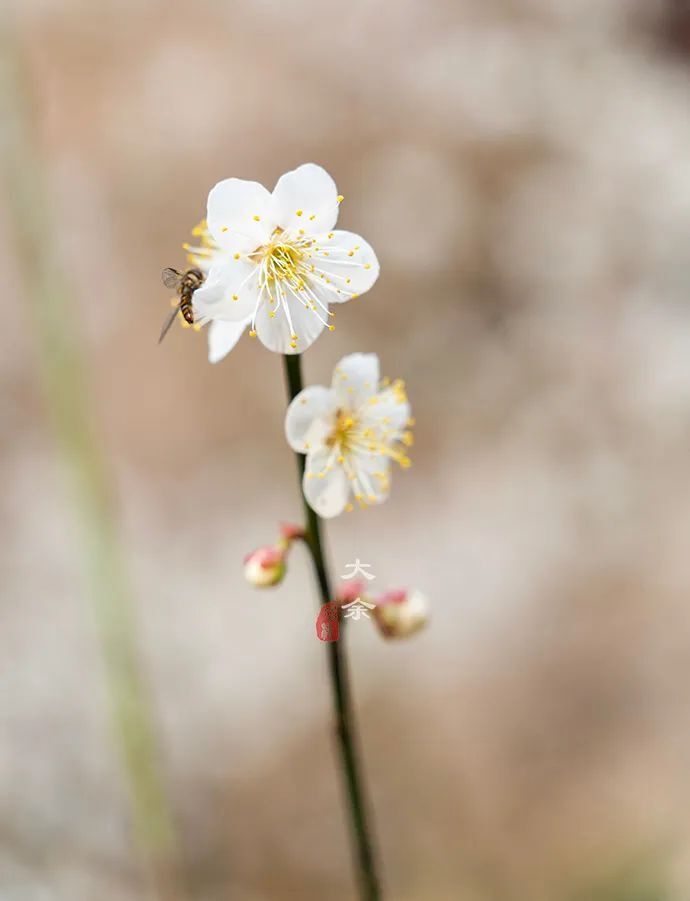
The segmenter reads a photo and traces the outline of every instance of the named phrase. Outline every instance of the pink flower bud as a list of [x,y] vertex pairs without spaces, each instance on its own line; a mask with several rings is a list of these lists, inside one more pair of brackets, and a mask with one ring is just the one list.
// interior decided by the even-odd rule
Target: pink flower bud
[[303,539],[305,536],[304,528],[300,525],[292,523],[281,523],[280,526],[281,537],[290,543],[298,539]]
[[246,580],[255,587],[268,587],[276,585],[283,579],[285,572],[285,552],[280,548],[268,546],[256,549],[245,557],[244,564],[244,572]]
[[363,579],[353,579],[341,582],[336,591],[336,603],[343,605],[353,602],[365,595],[366,591],[366,585]]
[[429,606],[428,599],[420,592],[398,589],[385,592],[376,599],[376,605],[372,614],[382,634],[387,638],[403,638],[411,636],[423,628],[429,620]]

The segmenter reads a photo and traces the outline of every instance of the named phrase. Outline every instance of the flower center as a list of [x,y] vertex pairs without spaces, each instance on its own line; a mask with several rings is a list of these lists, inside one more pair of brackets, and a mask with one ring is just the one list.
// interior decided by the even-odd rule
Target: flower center
[[297,291],[301,290],[304,285],[304,262],[307,256],[307,252],[312,242],[308,240],[285,240],[283,228],[277,227],[271,236],[270,242],[256,249],[249,257],[261,267],[262,280],[268,288],[276,282],[285,283]]
[[357,422],[350,411],[338,409],[336,413],[336,422],[333,430],[326,440],[326,445],[331,448],[338,444],[343,454],[350,449],[350,439],[357,428]]
[[304,256],[303,252],[293,245],[285,243],[271,243],[266,250],[266,267],[269,280],[283,280],[295,284],[298,280],[297,275],[300,264]]

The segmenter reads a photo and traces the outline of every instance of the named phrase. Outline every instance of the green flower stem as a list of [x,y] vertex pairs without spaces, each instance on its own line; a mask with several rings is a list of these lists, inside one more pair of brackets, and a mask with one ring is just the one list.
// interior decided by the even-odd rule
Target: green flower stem
[[[374,855],[370,826],[367,820],[367,808],[356,748],[356,728],[353,714],[344,644],[342,634],[340,641],[326,643],[335,719],[335,733],[343,782],[348,805],[349,823],[362,901],[378,901],[382,896]],[[331,601],[333,597],[322,543],[320,518],[307,503],[302,490],[302,481],[305,465],[305,456],[296,453],[300,489],[305,515],[305,542],[311,557],[318,585],[321,605]],[[302,390],[301,355],[284,355],[286,384],[290,401]]]
[[173,822],[158,765],[158,752],[150,702],[141,671],[131,596],[112,513],[107,474],[97,444],[89,409],[88,376],[83,367],[76,325],[78,318],[55,247],[54,233],[49,221],[47,194],[43,169],[27,114],[30,107],[24,94],[25,83],[15,35],[0,27],[0,119],[3,123],[0,141],[0,171],[13,229],[14,244],[35,337],[42,386],[71,488],[76,521],[81,533],[86,582],[100,636],[113,724],[130,790],[136,841],[154,896],[167,899],[175,897]]

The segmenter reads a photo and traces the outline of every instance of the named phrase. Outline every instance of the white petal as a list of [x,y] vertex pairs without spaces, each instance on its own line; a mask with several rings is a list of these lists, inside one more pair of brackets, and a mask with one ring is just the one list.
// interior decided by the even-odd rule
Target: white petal
[[222,360],[234,347],[249,324],[249,319],[238,322],[214,321],[209,324],[208,329],[209,362],[216,363]]
[[315,267],[314,275],[321,283],[320,296],[328,298],[329,302],[345,302],[369,290],[378,278],[380,267],[376,256],[370,245],[362,237],[350,232],[338,230],[329,233],[331,238],[326,234],[318,235],[311,260]]
[[273,208],[275,221],[283,228],[292,230],[303,229],[306,234],[314,234],[330,231],[337,221],[339,207],[336,186],[331,176],[321,167],[312,163],[307,163],[281,176],[273,191]]
[[364,426],[376,426],[381,428],[384,434],[402,431],[406,427],[411,413],[410,406],[407,400],[401,400],[401,393],[391,388],[387,388],[365,403],[360,413],[360,417]]
[[236,322],[245,319],[255,309],[258,290],[257,265],[238,254],[239,258],[235,260],[235,254],[230,254],[220,263],[216,263],[212,268],[205,282],[193,295],[193,306],[199,316]]
[[217,244],[222,247],[232,249],[253,249],[267,241],[276,224],[273,219],[271,195],[264,186],[256,182],[233,178],[229,178],[218,183],[212,188],[208,196],[207,217],[209,231]]
[[308,503],[317,514],[325,518],[330,518],[338,515],[343,512],[348,501],[350,489],[348,481],[342,468],[336,464],[329,470],[325,469],[332,455],[328,448],[308,455],[303,482],[303,491]]
[[352,410],[356,410],[372,396],[377,392],[379,380],[379,360],[377,355],[373,353],[368,354],[356,353],[342,358],[333,371],[332,387],[340,404]]
[[[284,309],[279,305],[271,306],[264,300],[257,314],[255,327],[258,337],[266,347],[273,351],[285,354],[297,354],[307,349],[324,329],[325,323],[322,319],[326,314],[317,315],[294,298],[289,298],[287,302],[294,331],[290,328]],[[293,334],[297,335],[296,348],[291,346]],[[271,311],[275,312],[275,317],[270,316]]]
[[310,386],[299,393],[291,402],[286,413],[285,426],[286,438],[293,450],[304,453],[322,443],[334,424],[335,398],[331,390],[322,386]]
[[351,486],[356,496],[360,495],[362,500],[370,504],[379,504],[386,500],[390,492],[390,459],[384,455],[364,451],[348,456],[350,474],[354,473],[355,478],[351,480]]

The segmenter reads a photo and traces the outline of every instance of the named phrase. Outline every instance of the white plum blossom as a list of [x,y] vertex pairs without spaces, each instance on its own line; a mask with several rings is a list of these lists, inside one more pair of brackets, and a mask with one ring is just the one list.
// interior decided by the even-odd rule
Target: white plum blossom
[[345,357],[335,367],[331,387],[311,386],[304,389],[291,401],[286,414],[285,429],[288,442],[295,451],[306,455],[303,489],[307,503],[323,518],[333,517],[352,507],[351,496],[362,506],[381,503],[389,494],[391,460],[406,468],[411,464],[405,449],[412,444],[410,409],[402,381],[380,381],[377,354],[356,353]]
[[196,230],[201,238],[200,247],[187,247],[192,261],[203,269],[207,279],[193,296],[195,320],[212,323],[209,339],[211,361],[219,360],[233,347],[246,327],[269,349],[283,354],[302,353],[326,327],[333,331],[331,305],[349,301],[371,288],[379,274],[379,263],[370,245],[355,233],[334,229],[342,199],[331,176],[322,168],[309,162],[281,176],[272,193],[259,183],[235,178],[224,179],[213,187],[208,198],[207,219]]

